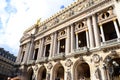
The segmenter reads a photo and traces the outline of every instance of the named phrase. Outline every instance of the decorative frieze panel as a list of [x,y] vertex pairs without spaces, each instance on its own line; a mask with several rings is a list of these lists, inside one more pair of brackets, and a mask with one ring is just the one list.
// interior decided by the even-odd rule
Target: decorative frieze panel
[[[42,31],[47,30],[45,29],[49,29],[49,27],[52,27],[58,23],[62,22],[62,21],[67,19],[71,17],[71,16],[81,12],[85,11],[91,6],[101,3],[105,2],[106,3],[112,0],[106,0],[108,1],[104,0],[79,0],[75,2],[66,8],[65,8],[51,17],[46,20],[39,25],[39,32]],[[31,29],[31,28],[25,32],[29,33]]]
[[103,11],[102,10],[99,14],[98,12],[98,21],[99,23],[103,22],[104,24],[104,21],[111,21],[109,20],[115,18],[115,14],[113,12],[113,8],[111,7],[107,9]]
[[58,40],[65,38],[66,38],[67,34],[66,29],[63,30],[59,31],[58,32]]
[[45,45],[51,43],[51,35],[50,35],[46,37],[45,38]]
[[78,33],[82,31],[86,30],[87,26],[87,21],[85,20],[78,22],[75,24],[75,32]]

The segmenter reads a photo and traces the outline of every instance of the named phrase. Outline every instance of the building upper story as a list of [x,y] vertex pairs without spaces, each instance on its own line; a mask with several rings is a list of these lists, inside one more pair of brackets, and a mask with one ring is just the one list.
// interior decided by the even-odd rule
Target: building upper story
[[[0,77],[1,75],[6,77],[3,78],[7,79],[8,76],[14,76],[15,66],[14,64],[16,60],[16,57],[12,54],[11,54],[7,51],[3,49],[5,48],[0,48]],[[1,80],[1,76],[0,78]]]
[[38,22],[24,32],[23,36],[20,41],[20,48],[18,56],[16,62],[19,64],[25,64],[30,65],[28,64],[47,62],[45,61],[54,60],[65,59],[65,58],[74,56],[79,55],[86,55],[90,54],[94,51],[106,49],[106,48],[116,46],[116,48],[119,48],[120,40],[120,14],[119,16],[120,10],[120,0],[78,0],[66,8],[65,8],[61,11],[57,13],[43,22]]

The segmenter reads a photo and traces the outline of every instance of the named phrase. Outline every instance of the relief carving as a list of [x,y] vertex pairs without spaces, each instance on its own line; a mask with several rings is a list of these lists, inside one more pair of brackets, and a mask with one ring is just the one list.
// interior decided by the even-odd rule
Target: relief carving
[[53,66],[52,63],[48,63],[47,69],[48,67],[49,71]]
[[68,59],[65,64],[65,66],[69,67],[74,63],[69,59]]

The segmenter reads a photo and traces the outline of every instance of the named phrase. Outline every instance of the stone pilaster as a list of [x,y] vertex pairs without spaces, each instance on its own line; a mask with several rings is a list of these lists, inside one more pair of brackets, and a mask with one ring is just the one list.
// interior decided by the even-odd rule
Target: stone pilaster
[[53,55],[52,56],[56,54],[57,52],[57,46],[58,48],[57,43],[57,32],[55,32],[54,34],[54,38],[53,51]]
[[94,34],[96,47],[99,47],[100,45],[100,34],[98,28],[96,17],[95,13],[92,17],[93,25]]
[[114,9],[115,12],[114,12],[117,16],[118,21],[119,23],[119,27],[120,25],[120,2],[118,1],[117,3],[117,0],[114,0],[115,8],[114,7],[115,11]]
[[91,18],[89,17],[88,16],[87,23],[89,33],[90,43],[90,48],[93,48],[94,46],[94,41],[93,30],[91,22]]
[[39,60],[41,56],[41,51],[42,45],[41,47],[42,41],[40,38],[39,43],[40,41],[39,45],[39,49],[38,53],[37,60]]
[[74,25],[71,25],[71,53],[74,52],[75,46],[75,36],[74,29]]
[[25,54],[24,55],[23,62],[26,63],[28,59],[29,52],[30,46],[30,42],[28,42],[26,48]]
[[69,54],[70,50],[70,27],[67,27],[67,36],[65,46],[66,46],[65,51],[66,54]]
[[34,46],[34,37],[35,36],[31,35],[31,41],[29,53],[28,58],[29,60],[33,59]]
[[51,34],[51,39],[50,50],[50,54],[49,58],[52,56],[53,52],[54,40],[54,34]]

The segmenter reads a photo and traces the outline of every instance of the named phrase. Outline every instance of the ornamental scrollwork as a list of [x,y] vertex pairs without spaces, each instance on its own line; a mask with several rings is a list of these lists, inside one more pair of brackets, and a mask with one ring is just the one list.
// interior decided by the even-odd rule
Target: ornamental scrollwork
[[74,63],[69,59],[68,59],[65,64],[65,66],[69,67]]

